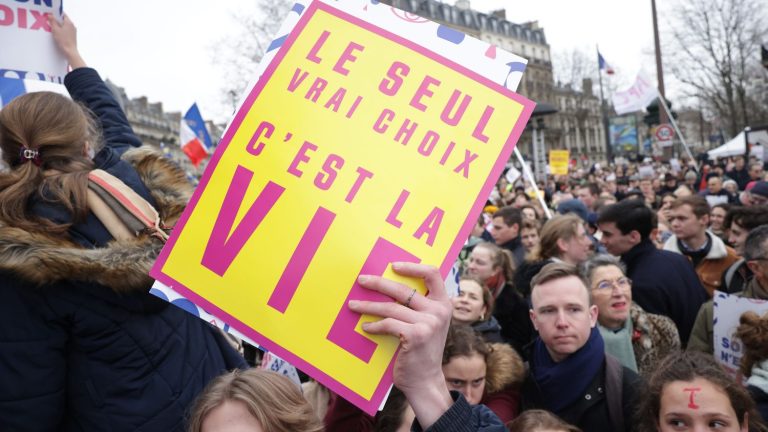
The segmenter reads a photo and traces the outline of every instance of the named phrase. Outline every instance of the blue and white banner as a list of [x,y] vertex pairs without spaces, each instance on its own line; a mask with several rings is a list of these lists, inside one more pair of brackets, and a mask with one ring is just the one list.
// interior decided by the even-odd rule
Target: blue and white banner
[[49,91],[59,93],[68,97],[69,95],[64,85],[46,81],[30,80],[25,80],[13,78],[6,78],[0,77],[0,109],[7,104],[13,99],[26,93],[41,91]]
[[715,358],[734,376],[736,376],[744,350],[741,341],[733,335],[739,325],[741,315],[748,311],[753,311],[761,316],[768,312],[768,301],[731,295],[715,290],[713,297],[713,338]]
[[61,20],[63,13],[63,0],[0,0],[0,41],[4,41],[0,50],[0,77],[54,82],[62,83],[68,67],[66,58],[57,48],[51,34],[51,30],[48,21],[48,16],[52,15]]

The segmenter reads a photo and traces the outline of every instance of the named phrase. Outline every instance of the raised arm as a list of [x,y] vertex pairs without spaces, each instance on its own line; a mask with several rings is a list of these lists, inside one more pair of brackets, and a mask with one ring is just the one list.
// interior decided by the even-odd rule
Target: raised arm
[[48,20],[51,30],[52,35],[57,46],[65,56],[72,70],[88,66],[80,55],[77,45],[77,30],[73,23],[69,20],[68,16],[64,15],[61,23],[56,20],[52,15],[48,15]]
[[[82,102],[98,117],[103,133],[104,143],[106,148],[115,152],[120,155],[130,148],[141,146],[141,142],[132,129],[121,107],[115,97],[94,69],[88,68],[77,47],[77,29],[65,14],[61,23],[54,18],[49,16],[49,22],[54,40],[57,46],[66,57],[72,69],[65,78],[65,86],[74,100]],[[95,159],[100,165],[100,158],[106,158],[106,154],[99,154]]]

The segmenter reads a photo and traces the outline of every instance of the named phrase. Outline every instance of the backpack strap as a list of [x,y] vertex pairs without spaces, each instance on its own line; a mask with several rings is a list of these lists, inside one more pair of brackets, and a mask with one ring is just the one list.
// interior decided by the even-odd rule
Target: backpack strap
[[157,211],[153,206],[119,179],[103,170],[94,170],[89,173],[89,186],[87,194],[88,206],[116,240],[127,240],[133,238],[143,233],[159,238],[163,242],[167,241],[168,237]]

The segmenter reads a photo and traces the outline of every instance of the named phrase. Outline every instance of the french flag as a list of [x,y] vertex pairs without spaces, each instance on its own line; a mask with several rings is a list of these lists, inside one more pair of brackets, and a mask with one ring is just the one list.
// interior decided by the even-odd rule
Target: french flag
[[614,73],[614,69],[608,64],[600,53],[598,50],[598,53],[599,70],[603,71],[603,70],[609,75],[615,74]]
[[212,144],[209,134],[196,103],[194,103],[186,113],[182,119],[180,127],[180,141],[183,152],[187,155],[194,166],[196,167],[209,155]]
[[39,91],[49,91],[61,94],[70,97],[64,85],[46,81],[21,79],[15,78],[0,77],[0,110],[5,105],[15,98],[24,94]]

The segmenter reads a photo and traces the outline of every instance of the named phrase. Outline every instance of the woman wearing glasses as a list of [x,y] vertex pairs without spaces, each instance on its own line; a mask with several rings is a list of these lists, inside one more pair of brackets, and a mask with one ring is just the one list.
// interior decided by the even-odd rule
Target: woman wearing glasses
[[593,302],[598,308],[598,327],[605,343],[605,351],[617,358],[623,365],[644,376],[648,375],[659,361],[669,353],[680,350],[680,340],[676,326],[670,318],[645,312],[640,306],[632,302],[631,280],[626,277],[623,264],[616,258],[610,255],[602,254],[593,257],[582,265],[583,275],[590,287]]

